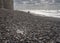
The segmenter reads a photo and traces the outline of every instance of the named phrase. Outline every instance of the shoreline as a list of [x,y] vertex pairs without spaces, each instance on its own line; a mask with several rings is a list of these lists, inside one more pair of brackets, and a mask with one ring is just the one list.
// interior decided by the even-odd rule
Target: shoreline
[[32,14],[36,16],[44,16],[51,17],[60,18],[60,10],[20,10],[18,11],[28,12],[28,11]]

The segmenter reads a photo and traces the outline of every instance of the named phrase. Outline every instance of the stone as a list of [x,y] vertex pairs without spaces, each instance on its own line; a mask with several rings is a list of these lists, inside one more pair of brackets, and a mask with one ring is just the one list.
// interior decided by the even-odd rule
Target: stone
[[11,9],[12,11],[13,7],[13,0],[0,0],[0,8],[9,9]]
[[2,8],[2,0],[0,0],[0,8]]

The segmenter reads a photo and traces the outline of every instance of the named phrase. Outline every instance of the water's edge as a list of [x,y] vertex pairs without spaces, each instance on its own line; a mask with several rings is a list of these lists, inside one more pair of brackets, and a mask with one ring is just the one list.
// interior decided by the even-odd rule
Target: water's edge
[[60,18],[60,10],[20,10],[21,11],[28,12],[29,11],[30,13],[34,13],[36,15],[43,15],[41,16],[45,15],[43,16],[55,17]]

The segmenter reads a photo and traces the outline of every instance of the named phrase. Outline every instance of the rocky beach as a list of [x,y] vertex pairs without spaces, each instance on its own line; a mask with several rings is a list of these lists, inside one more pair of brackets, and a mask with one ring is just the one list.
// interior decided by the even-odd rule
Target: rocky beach
[[43,16],[34,16],[34,15],[27,12],[25,12],[14,10],[16,11],[12,10],[0,9],[0,43],[60,43],[60,18],[47,17]]

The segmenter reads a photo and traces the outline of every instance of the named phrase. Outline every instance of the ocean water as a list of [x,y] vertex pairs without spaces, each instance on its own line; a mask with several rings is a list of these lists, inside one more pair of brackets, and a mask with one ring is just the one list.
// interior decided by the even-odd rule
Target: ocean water
[[55,17],[60,18],[60,10],[21,10],[21,11],[28,12],[29,11],[29,12],[34,14],[35,15],[46,16],[51,17]]

